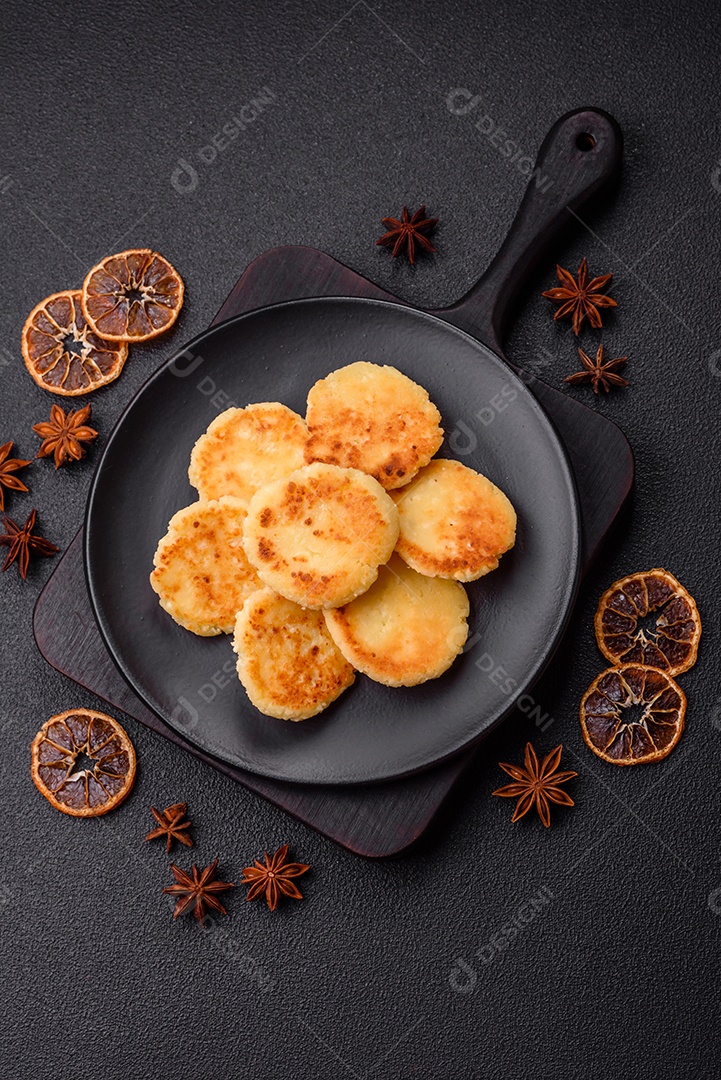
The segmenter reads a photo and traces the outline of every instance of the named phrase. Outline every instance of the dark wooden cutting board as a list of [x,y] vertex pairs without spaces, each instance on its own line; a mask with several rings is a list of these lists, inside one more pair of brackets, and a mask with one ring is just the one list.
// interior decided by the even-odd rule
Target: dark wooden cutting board
[[[34,615],[34,632],[40,652],[52,666],[98,696],[354,852],[374,857],[391,855],[409,846],[424,832],[452,786],[477,751],[469,751],[413,777],[366,787],[299,786],[268,780],[222,763],[192,746],[145,707],[121,677],[101,639],[86,592],[80,530],[38,599]],[[557,233],[572,220],[569,210],[577,208],[615,176],[621,156],[620,131],[610,116],[593,110],[580,110],[559,120],[543,143],[537,164],[554,185],[542,193],[531,183],[505,243],[484,277],[460,303],[435,314],[473,333],[502,356],[502,337],[516,296],[527,274]],[[633,481],[633,459],[626,439],[607,419],[533,377],[522,375],[554,423],[566,447],[578,488],[583,534],[583,569],[587,569],[628,495]],[[308,247],[275,248],[256,259],[245,271],[211,324],[271,303],[311,296],[359,296],[404,303],[323,253]],[[594,135],[595,157],[581,150],[581,136]]]

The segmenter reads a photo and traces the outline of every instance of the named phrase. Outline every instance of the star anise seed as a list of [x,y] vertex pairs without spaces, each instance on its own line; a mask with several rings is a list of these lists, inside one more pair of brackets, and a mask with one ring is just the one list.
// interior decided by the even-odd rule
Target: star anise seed
[[174,920],[184,914],[192,912],[197,921],[202,924],[208,908],[226,915],[227,911],[221,902],[216,898],[216,894],[235,887],[233,883],[227,883],[216,878],[217,869],[219,860],[217,858],[200,872],[194,863],[191,868],[191,874],[188,874],[175,865],[170,864],[176,883],[163,889],[163,893],[178,897],[174,911]]
[[184,820],[187,810],[187,804],[183,802],[166,807],[163,811],[151,806],[151,812],[159,826],[147,833],[145,840],[149,841],[163,836],[166,841],[166,851],[170,852],[174,841],[177,841],[188,847],[193,847],[193,839],[186,833],[191,827],[191,821]]
[[4,510],[4,489],[26,492],[29,490],[22,481],[13,474],[32,463],[28,460],[9,458],[14,443],[10,441],[0,446],[0,511]]
[[575,771],[558,771],[563,745],[558,746],[545,757],[540,765],[533,747],[529,741],[526,746],[524,759],[525,767],[512,765],[501,762],[500,767],[516,781],[492,792],[496,796],[517,798],[517,804],[511,822],[516,822],[530,810],[535,807],[544,826],[550,827],[550,803],[572,807],[575,801],[559,786],[578,775]]
[[43,538],[34,534],[37,511],[33,509],[22,527],[5,514],[4,520],[6,532],[0,535],[0,545],[10,547],[2,569],[3,573],[17,560],[19,571],[22,579],[26,580],[31,554],[46,557],[56,555],[60,548]]
[[576,280],[566,269],[557,264],[556,273],[561,286],[543,292],[542,296],[561,304],[554,316],[554,322],[572,315],[572,330],[578,336],[584,320],[588,319],[590,325],[597,329],[602,327],[600,309],[618,307],[617,301],[601,292],[612,281],[613,273],[608,274],[588,280],[587,261],[585,257],[580,264]]
[[92,442],[99,433],[86,424],[91,416],[92,408],[89,404],[80,409],[66,413],[59,405],[54,404],[51,408],[50,420],[35,424],[32,429],[44,440],[36,456],[41,458],[53,455],[56,469],[62,465],[72,460],[78,461],[85,456],[86,450],[82,443]]
[[265,851],[265,865],[255,858],[253,866],[244,867],[242,882],[251,886],[246,897],[249,902],[264,895],[271,911],[275,910],[281,895],[301,900],[303,896],[291,879],[300,876],[311,868],[307,865],[285,861],[288,853],[287,843],[277,850],[271,859]]
[[416,245],[429,253],[435,253],[437,249],[430,242],[425,234],[430,233],[438,222],[437,218],[425,218],[426,209],[424,205],[411,216],[406,206],[402,210],[401,220],[390,217],[382,219],[383,224],[388,231],[376,241],[376,245],[391,247],[393,257],[400,255],[405,247],[411,265],[415,265]]
[[627,356],[604,361],[604,346],[600,344],[594,361],[579,347],[578,352],[584,369],[567,377],[564,381],[571,384],[592,383],[594,393],[598,394],[600,385],[608,393],[613,386],[626,387],[631,384],[616,372],[627,363]]

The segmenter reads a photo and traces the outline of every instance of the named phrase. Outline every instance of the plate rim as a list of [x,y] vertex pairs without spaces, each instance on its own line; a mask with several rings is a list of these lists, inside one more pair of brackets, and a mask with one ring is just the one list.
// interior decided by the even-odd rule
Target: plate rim
[[[266,779],[303,786],[314,785],[326,787],[384,783],[416,775],[443,763],[475,747],[501,724],[514,710],[518,698],[531,689],[543,675],[556,652],[572,615],[580,584],[582,527],[578,491],[566,449],[549,415],[524,381],[506,360],[481,340],[435,314],[408,304],[370,297],[346,296],[320,296],[298,298],[258,307],[212,325],[185,344],[157,367],[140,386],[127,403],[111,430],[93,474],[87,496],[83,521],[83,568],[91,607],[104,646],[122,677],[145,706],[168,727],[194,747],[224,763]],[[358,306],[401,310],[413,317],[428,321],[486,351],[506,372],[510,381],[518,385],[524,398],[546,427],[562,472],[572,511],[572,535],[569,539],[569,555],[573,565],[563,613],[557,620],[542,659],[529,678],[514,691],[505,707],[492,722],[472,737],[442,754],[402,768],[393,767],[374,777],[296,779],[240,761],[232,754],[224,755],[181,724],[175,724],[157,709],[115,651],[95,588],[91,571],[91,517],[105,460],[126,418],[140,397],[174,364],[190,353],[199,352],[203,342],[233,326],[268,312],[314,306],[330,306],[338,301]]]

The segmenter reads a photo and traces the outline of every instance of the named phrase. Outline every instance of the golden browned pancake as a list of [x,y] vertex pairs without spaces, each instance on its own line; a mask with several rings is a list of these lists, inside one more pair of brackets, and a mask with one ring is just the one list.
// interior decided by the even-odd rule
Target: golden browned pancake
[[178,511],[170,521],[166,535],[159,542],[154,559],[155,568],[150,576],[150,584],[159,597],[161,606],[182,626],[200,636],[210,636],[232,632],[236,615],[247,597],[262,585],[247,559],[241,542],[246,511],[242,500],[227,496],[215,501],[199,502]]
[[371,475],[386,489],[397,488],[407,483],[423,465],[427,464],[441,445],[443,438],[440,412],[430,400],[427,391],[395,368],[364,362],[357,362],[335,371],[314,385],[308,395],[306,420],[310,434],[306,450],[306,461],[322,461],[345,467],[357,468]]
[[327,629],[321,612],[302,608],[277,594],[271,588],[263,588],[251,595],[237,616],[233,646],[238,655],[237,667],[238,675],[252,703],[264,714],[281,719],[299,721],[320,713],[354,681],[354,672],[334,643]]
[[196,443],[190,456],[189,481],[197,489],[202,500],[217,499],[224,495],[237,496],[247,504],[256,490],[267,482],[284,477],[304,464],[304,452],[308,437],[305,421],[285,405],[275,402],[252,404],[243,409],[231,408],[217,416]]
[[251,498],[244,530],[244,547],[249,560],[263,582],[285,597],[305,607],[316,608],[331,607],[346,603],[367,589],[376,578],[378,565],[390,558],[398,536],[398,515],[392,499],[372,477],[357,470],[317,463],[299,469],[287,478],[264,486]]
[[468,632],[469,601],[464,588],[459,582],[421,576],[394,554],[389,564],[381,568],[377,580],[368,591],[344,607],[324,612],[329,631],[345,658],[356,668],[374,680],[389,686],[411,686],[436,678],[446,671],[463,648]]
[[501,555],[512,547],[515,541],[516,515],[513,506],[503,492],[484,476],[454,460],[436,459],[422,469],[406,487],[392,494],[399,512],[400,534],[396,550],[410,567],[425,575],[471,582],[497,567]]

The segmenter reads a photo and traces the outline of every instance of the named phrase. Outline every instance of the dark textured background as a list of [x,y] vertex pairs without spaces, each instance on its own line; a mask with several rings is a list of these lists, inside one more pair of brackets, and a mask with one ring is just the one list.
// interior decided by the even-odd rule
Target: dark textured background
[[[20,1077],[378,1077],[423,1078],[718,1077],[718,976],[721,941],[719,790],[721,691],[718,673],[718,419],[721,385],[718,301],[721,228],[721,144],[717,106],[719,23],[711,5],[525,3],[372,4],[77,4],[63,8],[14,1],[4,7],[0,173],[1,268],[0,361],[1,436],[29,458],[38,445],[31,429],[54,400],[29,380],[18,353],[19,332],[29,308],[50,291],[79,285],[89,265],[119,247],[154,245],[177,265],[187,282],[186,306],[172,334],[133,352],[120,381],[91,397],[101,441],[149,372],[207,324],[246,264],[262,250],[283,243],[312,243],[407,299],[436,307],[461,295],[491,258],[522,194],[525,180],[474,125],[485,113],[532,156],[552,121],[571,107],[596,104],[617,116],[626,136],[625,169],[616,199],[590,213],[556,254],[571,269],[587,254],[594,272],[615,271],[619,310],[603,331],[610,352],[629,355],[630,390],[596,400],[583,387],[570,391],[619,422],[637,454],[637,488],[632,508],[582,589],[567,641],[537,695],[554,722],[544,733],[518,719],[488,741],[478,763],[414,854],[380,864],[353,857],[131,721],[127,725],[141,758],[136,788],[125,805],[107,818],[84,822],[58,815],[35,790],[28,772],[28,747],[35,730],[52,712],[96,701],[47,667],[33,645],[30,613],[53,562],[38,564],[23,585],[14,568],[0,579],[2,611],[0,882],[3,999],[0,1023],[0,1073]],[[699,664],[681,680],[690,700],[686,734],[673,756],[662,765],[621,771],[587,752],[575,717],[579,696],[603,664],[592,636],[592,616],[601,589],[622,573],[656,565],[672,569],[697,597],[705,628]],[[234,881],[249,858],[286,840],[314,872],[304,879],[306,899],[273,914],[230,893],[230,916],[205,934],[193,922],[172,923],[166,852],[143,842],[150,801],[162,806],[181,798],[191,805],[199,861],[221,855],[224,874]],[[550,832],[530,818],[511,825],[512,805],[489,794],[503,779],[497,760],[519,760],[529,735],[541,752],[564,742],[576,808],[558,811]],[[8,509],[21,520],[37,505],[44,535],[66,546],[80,522],[97,447],[83,464],[59,472],[43,461],[26,471],[32,494],[10,496]],[[509,355],[557,385],[577,365],[569,326],[554,324],[539,292],[553,283],[551,260],[534,282],[511,337]],[[423,201],[440,220],[437,257],[413,269],[373,245],[383,215]],[[198,153],[265,86],[276,100],[208,165]],[[454,86],[482,95],[476,114],[452,116],[444,100]],[[196,189],[181,195],[170,182],[180,158],[194,164]],[[459,957],[476,975],[453,976]]]

